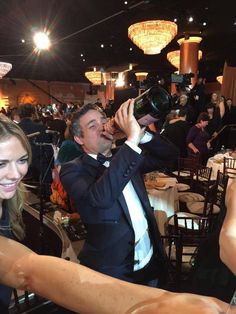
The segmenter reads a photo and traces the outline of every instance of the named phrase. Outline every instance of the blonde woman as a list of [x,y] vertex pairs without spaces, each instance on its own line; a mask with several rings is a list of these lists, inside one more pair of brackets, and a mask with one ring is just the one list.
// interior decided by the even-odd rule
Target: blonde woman
[[[21,128],[15,123],[3,115],[1,115],[0,118],[0,235],[13,239],[21,241],[24,239],[25,232],[24,231],[24,225],[21,213],[23,205],[23,197],[25,190],[21,181],[27,172],[29,163],[31,159],[31,151],[29,143]],[[12,290],[7,287],[0,286],[0,312],[4,313],[9,304]]]
[[221,118],[222,119],[225,113],[225,111],[224,98],[223,98],[215,92],[214,91],[211,95],[211,98],[210,103],[214,105],[215,110],[218,110]]

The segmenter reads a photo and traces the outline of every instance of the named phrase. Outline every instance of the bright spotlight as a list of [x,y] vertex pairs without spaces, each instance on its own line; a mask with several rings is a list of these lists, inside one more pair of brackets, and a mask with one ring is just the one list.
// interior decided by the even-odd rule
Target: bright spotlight
[[47,33],[43,32],[38,32],[34,35],[33,39],[36,46],[36,49],[41,50],[48,50],[51,44],[50,40]]

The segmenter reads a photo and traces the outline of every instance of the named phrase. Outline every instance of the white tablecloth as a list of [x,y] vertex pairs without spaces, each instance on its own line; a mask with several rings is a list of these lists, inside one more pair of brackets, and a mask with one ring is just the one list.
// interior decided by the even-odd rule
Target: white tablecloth
[[166,178],[166,184],[167,188],[163,189],[148,189],[148,194],[151,205],[154,208],[157,221],[160,232],[163,235],[165,235],[165,222],[166,224],[168,218],[172,216],[175,212],[179,210],[178,192],[176,183],[177,183],[176,179],[174,178]]
[[219,153],[208,159],[207,163],[207,167],[211,167],[212,169],[211,179],[214,180],[216,179],[218,170],[223,173],[224,163],[224,157],[228,158],[232,158],[229,153],[230,152],[227,152],[223,154]]
[[220,170],[220,172],[223,172],[223,162],[218,162],[221,160],[217,160],[213,157],[212,157],[208,159],[207,163],[207,167],[213,168],[212,169],[211,180],[216,180],[218,170]]

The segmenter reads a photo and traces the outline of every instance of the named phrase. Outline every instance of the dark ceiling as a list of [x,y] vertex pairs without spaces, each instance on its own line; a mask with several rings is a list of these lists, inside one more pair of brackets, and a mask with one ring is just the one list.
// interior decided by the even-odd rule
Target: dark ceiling
[[[203,51],[203,58],[199,64],[200,72],[205,75],[208,81],[214,81],[216,76],[222,74],[224,62],[228,61],[229,65],[236,66],[236,1],[201,0],[191,1],[179,0],[127,1],[128,5],[120,0],[0,0],[0,61],[10,62],[14,67],[6,77],[17,78],[88,82],[84,76],[84,72],[94,66],[106,70],[115,66],[122,66],[131,63],[136,64],[134,70],[143,70],[156,73],[168,79],[171,73],[176,70],[166,59],[167,52],[180,49],[175,38],[159,55],[146,55],[129,40],[127,34],[127,27],[133,23],[147,19],[166,19],[171,20],[178,19],[178,35],[191,33],[201,34],[203,38],[199,48]],[[33,52],[32,35],[34,31],[45,29],[50,30],[50,37],[53,43],[50,51],[44,51],[37,55]],[[190,24],[187,20],[191,14],[195,20]],[[104,48],[99,47],[104,43]],[[207,25],[203,26],[204,21]]]

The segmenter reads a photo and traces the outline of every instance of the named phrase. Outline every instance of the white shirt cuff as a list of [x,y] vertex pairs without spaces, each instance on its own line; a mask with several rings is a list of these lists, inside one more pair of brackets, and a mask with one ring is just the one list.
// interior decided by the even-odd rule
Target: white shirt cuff
[[139,154],[141,154],[142,151],[141,148],[134,144],[134,143],[127,140],[126,139],[125,144],[126,144],[133,150]]
[[[145,132],[141,140],[140,139],[140,144],[144,144],[152,140],[153,139],[153,135],[151,133],[147,132]],[[124,142],[132,149],[138,153],[141,154],[142,151],[140,147],[139,147],[135,144],[134,143],[127,140]]]
[[145,132],[143,136],[140,141],[140,144],[144,144],[151,141],[153,139],[153,135],[150,133],[146,131]]

